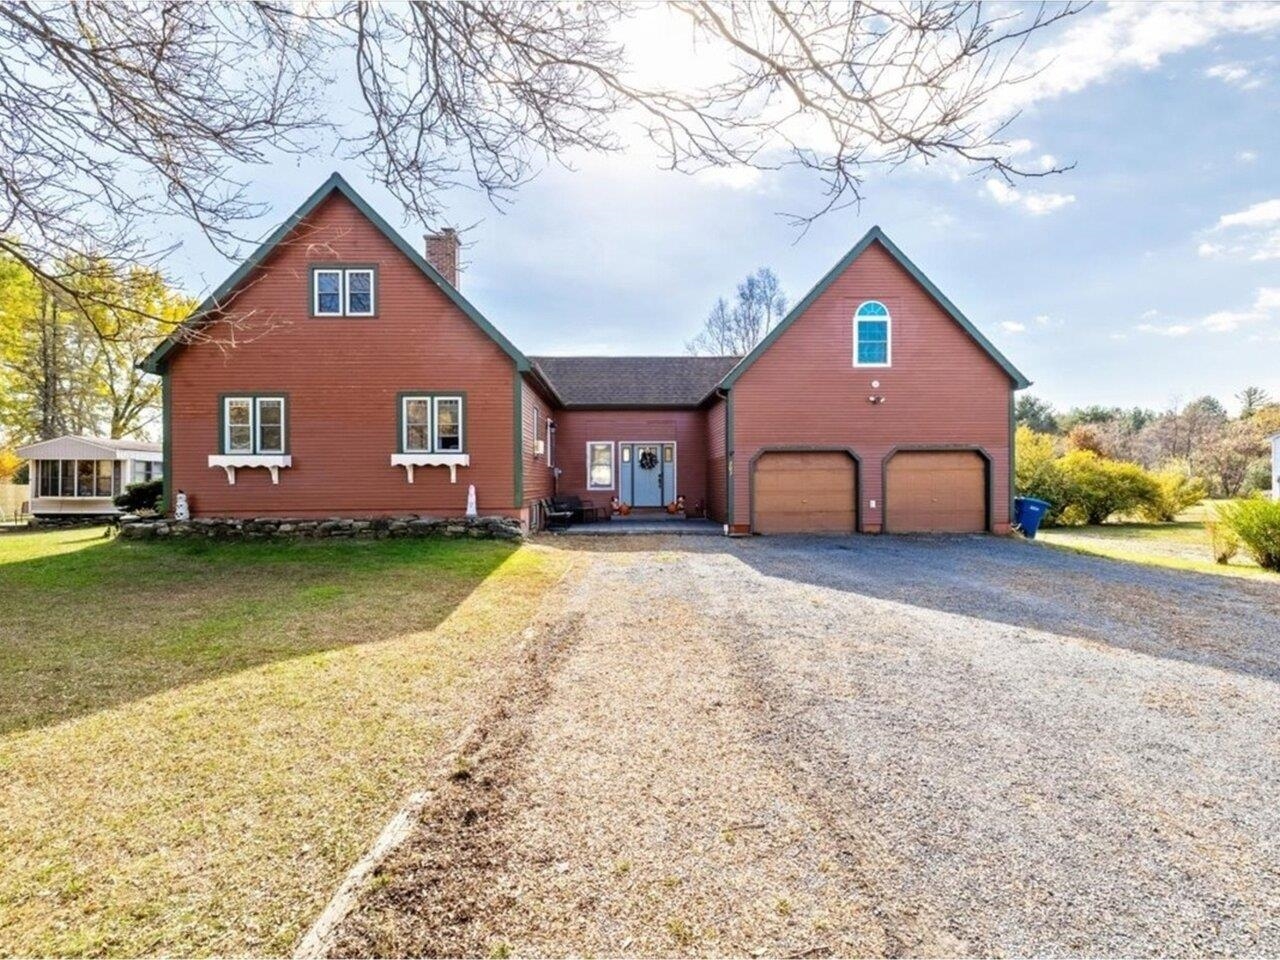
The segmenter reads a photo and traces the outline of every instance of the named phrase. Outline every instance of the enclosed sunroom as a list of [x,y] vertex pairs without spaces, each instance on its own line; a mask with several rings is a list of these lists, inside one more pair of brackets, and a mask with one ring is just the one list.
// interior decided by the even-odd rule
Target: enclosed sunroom
[[64,436],[19,447],[16,453],[29,462],[29,511],[32,516],[71,515],[110,515],[118,512],[111,500],[131,484],[161,478],[163,469],[161,444],[140,441],[74,436]]

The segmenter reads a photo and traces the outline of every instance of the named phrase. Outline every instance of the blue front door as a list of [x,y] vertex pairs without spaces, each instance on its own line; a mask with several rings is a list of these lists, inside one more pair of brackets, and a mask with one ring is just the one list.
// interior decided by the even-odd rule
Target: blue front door
[[664,505],[663,474],[663,452],[661,444],[634,444],[631,459],[633,507],[658,507]]

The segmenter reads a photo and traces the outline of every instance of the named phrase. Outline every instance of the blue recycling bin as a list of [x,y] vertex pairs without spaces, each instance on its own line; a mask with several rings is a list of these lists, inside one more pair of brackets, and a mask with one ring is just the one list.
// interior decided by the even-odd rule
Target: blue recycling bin
[[1015,497],[1014,502],[1014,517],[1017,528],[1029,539],[1034,539],[1041,523],[1051,504],[1042,500],[1026,497]]

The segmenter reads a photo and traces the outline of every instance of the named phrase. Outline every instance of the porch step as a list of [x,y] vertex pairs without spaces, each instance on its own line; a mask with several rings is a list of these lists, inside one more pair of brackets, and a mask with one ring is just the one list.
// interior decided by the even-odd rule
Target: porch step
[[699,519],[688,520],[671,518],[667,519],[618,519],[585,524],[575,524],[565,530],[554,531],[556,535],[582,536],[677,535],[724,536],[724,526],[711,520]]

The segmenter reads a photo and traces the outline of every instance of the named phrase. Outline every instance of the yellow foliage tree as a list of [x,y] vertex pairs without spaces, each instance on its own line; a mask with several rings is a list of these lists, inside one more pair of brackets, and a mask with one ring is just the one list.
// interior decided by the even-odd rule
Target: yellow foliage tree
[[21,467],[23,461],[18,456],[12,448],[2,448],[0,452],[0,483],[7,483],[11,481]]

